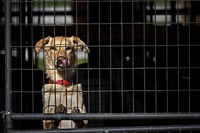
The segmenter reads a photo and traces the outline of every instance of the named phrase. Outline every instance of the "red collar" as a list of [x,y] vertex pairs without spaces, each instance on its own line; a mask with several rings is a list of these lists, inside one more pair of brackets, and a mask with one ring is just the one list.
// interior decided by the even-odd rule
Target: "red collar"
[[[65,86],[69,86],[73,85],[73,82],[69,80],[56,80],[58,81],[54,82],[54,84],[57,84]],[[52,82],[49,83],[52,84]]]

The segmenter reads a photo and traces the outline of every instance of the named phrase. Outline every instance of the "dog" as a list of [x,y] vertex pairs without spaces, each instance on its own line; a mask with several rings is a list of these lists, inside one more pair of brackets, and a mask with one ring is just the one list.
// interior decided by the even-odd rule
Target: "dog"
[[58,37],[51,37],[49,36],[37,42],[35,46],[36,54],[37,56],[38,54],[42,48],[46,52],[45,57],[46,70],[47,78],[49,78],[50,81],[54,81],[66,79],[70,79],[74,77],[75,72],[73,68],[75,68],[77,64],[76,63],[76,58],[75,51],[79,49],[83,50],[82,51],[90,53],[90,51],[87,45],[78,37],[73,36],[69,37],[62,36]]
[[[49,84],[46,85],[46,90],[47,88],[50,90],[56,87],[51,87],[54,85],[59,86],[55,89],[60,88],[63,90],[63,86],[73,86],[70,80],[74,78],[75,74],[75,70],[73,69],[77,66],[76,59],[76,52],[77,50],[81,50],[85,52],[90,53],[90,49],[88,47],[79,37],[73,36],[69,37],[65,36],[60,36],[52,37],[48,36],[48,37],[41,39],[37,42],[35,46],[36,56],[38,56],[42,48],[45,53],[45,72],[49,80]],[[71,102],[75,103],[79,103],[83,104],[79,106],[84,107],[82,108],[70,107],[72,108],[70,113],[86,113],[85,105],[83,103],[82,89],[81,88],[73,87],[64,87],[67,88],[73,88],[69,90],[74,90],[74,88],[78,90],[81,90],[81,94],[80,91],[72,95],[78,95],[79,98],[78,101],[71,101]],[[61,120],[51,120],[47,121],[43,120],[44,129],[48,129],[57,128],[61,122]],[[54,105],[57,107],[53,107],[53,113],[66,113],[67,107],[66,108],[63,104],[57,105],[57,103]],[[77,121],[72,121],[75,123],[73,127],[86,127],[88,123],[87,120]],[[48,110],[43,110],[44,113],[52,113],[49,108]],[[77,100],[77,98],[71,98],[76,96],[71,96],[70,100],[71,99]],[[64,98],[66,99],[68,96],[65,95]],[[66,127],[71,127],[69,126],[63,126]],[[44,100],[43,98],[43,102],[45,103]],[[45,88],[42,89],[45,90]],[[74,106],[76,105],[71,105]]]

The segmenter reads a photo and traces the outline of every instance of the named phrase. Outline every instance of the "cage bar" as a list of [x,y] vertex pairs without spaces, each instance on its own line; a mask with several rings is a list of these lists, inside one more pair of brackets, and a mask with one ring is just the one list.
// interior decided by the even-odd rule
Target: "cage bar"
[[10,133],[12,128],[12,117],[11,119],[12,111],[12,97],[10,92],[12,87],[12,83],[11,78],[12,78],[11,69],[11,47],[11,34],[10,17],[10,1],[5,1],[5,33],[5,65],[5,97],[5,113],[3,114],[4,116],[5,131],[8,133]]
[[163,126],[153,126],[135,127],[116,127],[98,128],[90,128],[80,129],[60,130],[51,130],[47,131],[43,130],[39,130],[33,131],[34,130],[22,131],[13,131],[13,133],[19,133],[23,132],[34,133],[56,133],[58,132],[63,133],[67,132],[74,133],[78,132],[81,133],[89,133],[112,132],[145,132],[160,132],[169,131],[167,132],[173,131],[178,132],[191,131],[191,130],[195,131],[199,131],[200,129],[200,125],[168,125],[170,126],[167,125]]
[[58,119],[64,119],[69,120],[67,119],[74,120],[81,120],[85,119],[92,120],[169,120],[167,119],[175,120],[179,119],[180,120],[199,120],[200,118],[200,114],[198,113],[144,113],[126,113],[122,114],[112,113],[113,114],[108,113],[94,114],[95,113],[85,114],[66,114],[68,115],[62,114],[53,114],[55,115],[49,114],[39,114],[37,113],[33,114],[29,114],[25,113],[27,114],[13,114],[12,116],[13,120],[40,120],[47,119],[45,120],[54,119],[60,120]]

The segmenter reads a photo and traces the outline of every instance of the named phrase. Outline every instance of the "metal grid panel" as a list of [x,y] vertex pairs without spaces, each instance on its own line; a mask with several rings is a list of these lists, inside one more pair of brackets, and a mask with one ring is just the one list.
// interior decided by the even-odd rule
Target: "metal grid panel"
[[[40,129],[42,125],[41,120],[53,118],[49,116],[41,115],[42,105],[41,89],[43,84],[47,83],[45,75],[41,69],[34,64],[34,45],[38,40],[47,36],[67,36],[76,35],[83,39],[89,47],[91,52],[88,56],[87,62],[79,65],[76,70],[76,83],[81,83],[85,87],[83,92],[88,115],[63,115],[62,118],[67,119],[76,119],[85,118],[89,119],[89,129],[78,129],[73,131],[82,132],[108,131],[129,132],[149,132],[154,131],[179,132],[181,133],[185,131],[194,132],[199,129],[199,125],[184,126],[184,125],[199,124],[199,107],[197,103],[199,95],[199,86],[198,78],[200,65],[197,60],[199,48],[199,11],[198,6],[200,3],[198,0],[185,2],[176,0],[167,1],[163,0],[137,1],[128,0],[120,1],[111,1],[107,0],[99,1],[84,1],[44,0],[12,1],[5,3],[5,9],[11,9],[11,15],[9,20],[9,14],[6,15],[6,27],[11,29],[11,41],[9,38],[9,32],[5,32],[6,37],[6,51],[12,51],[12,59],[7,53],[6,64],[8,69],[6,73],[6,85],[12,85],[7,87],[7,94],[11,93],[12,100],[11,107],[4,110],[13,112],[13,128],[17,131],[27,129]],[[121,130],[117,128],[102,128],[105,127],[118,127],[123,126]],[[6,104],[11,100],[7,97]],[[54,119],[59,118],[55,114]],[[12,80],[8,76],[12,75]]]

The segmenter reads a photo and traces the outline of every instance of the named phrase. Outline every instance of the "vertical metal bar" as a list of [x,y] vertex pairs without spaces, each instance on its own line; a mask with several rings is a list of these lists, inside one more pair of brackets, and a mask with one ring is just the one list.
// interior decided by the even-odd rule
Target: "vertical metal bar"
[[23,90],[23,84],[22,80],[23,82],[22,78],[23,80],[23,75],[22,71],[23,63],[24,55],[23,57],[24,51],[23,45],[25,41],[23,41],[24,37],[24,36],[23,32],[25,31],[23,23],[24,25],[25,23],[25,5],[24,1],[20,1],[19,6],[20,10],[19,8],[20,12],[19,20],[20,30],[20,77],[21,75],[20,82],[21,87],[20,89],[21,103],[20,108],[21,106],[21,113],[23,113],[23,92],[22,94]]
[[32,57],[32,52],[34,48],[33,43],[33,4],[32,2],[34,1],[28,0],[27,3],[28,1],[27,6],[28,18],[28,22],[27,26],[28,24],[28,28],[30,24],[30,29],[29,34],[30,32],[30,39],[28,40],[31,46],[31,47],[26,49],[28,49],[28,60],[31,60],[31,69],[32,67],[31,71],[32,79],[31,85],[32,89],[31,87],[32,101],[32,112],[33,114],[35,109],[34,107],[35,103],[34,102],[35,98],[34,100],[34,76],[33,78],[34,73],[33,66],[34,68],[33,64],[34,60]]
[[121,7],[121,101],[122,99],[121,104],[121,113],[125,112],[123,111],[124,107],[123,103],[124,105],[124,93],[123,95],[124,91],[124,84],[123,79],[124,81],[123,77],[124,79],[124,75],[123,60],[123,49],[124,51],[123,46],[123,42],[124,44],[123,39],[123,1],[121,1],[120,5],[121,3],[120,7],[121,5],[120,9]]
[[11,92],[12,88],[12,83],[11,78],[12,80],[11,67],[11,60],[12,62],[11,55],[12,57],[11,52],[11,34],[10,17],[11,17],[10,10],[10,0],[5,0],[5,53],[6,51],[5,56],[5,112],[5,131],[6,133],[10,133],[12,128],[12,118],[9,116],[11,116],[12,104],[12,96]]
[[[44,33],[45,25],[45,0],[40,1],[43,3],[38,5],[42,5],[41,9],[42,8],[41,12],[42,10],[42,16],[39,16],[43,18],[39,18],[42,20],[42,38],[46,37],[45,36],[45,31]],[[42,61],[43,71],[45,68],[44,69],[45,64],[45,52],[42,52]],[[43,85],[45,82],[45,73],[43,73]]]
[[142,22],[143,26],[143,60],[144,70],[142,71],[144,71],[143,75],[144,81],[143,80],[144,84],[144,114],[146,111],[146,39],[145,41],[146,36],[145,32],[146,30],[145,23],[146,25],[145,20],[146,20],[145,17],[145,0],[143,0],[142,6],[143,10],[142,8],[143,12],[143,21],[142,19],[143,23]]
[[[169,103],[168,96],[169,98],[168,93],[169,88],[168,81],[168,76],[169,78],[168,73],[168,27],[166,24],[166,50],[165,48],[166,52],[166,56],[165,54],[166,58],[165,57],[166,61],[165,64],[166,62],[166,95],[167,99],[166,102],[167,106],[166,104],[167,108],[166,106],[166,112],[168,112],[169,108],[168,110],[169,106],[169,105],[168,101]],[[167,9],[167,0],[165,0],[166,10],[166,14],[168,14]],[[167,16],[165,16],[166,22],[167,20]]]
[[[67,12],[66,7],[67,9],[67,1],[65,0],[64,3],[64,28],[65,26],[64,36],[67,36],[67,23],[66,19],[67,17],[67,13],[66,15]],[[66,44],[66,37],[65,39],[65,46]],[[72,5],[71,4],[69,1],[68,4]]]
[[132,1],[132,32],[131,30],[132,34],[132,58],[131,56],[132,60],[132,79],[133,83],[132,81],[132,86],[133,94],[132,92],[133,97],[132,95],[133,99],[132,98],[133,102],[132,100],[133,104],[133,109],[132,107],[133,111],[134,114],[135,110],[135,105],[134,107],[135,103],[135,90],[134,92],[135,88],[135,75],[134,77],[135,73],[135,69],[134,66],[135,68],[134,55],[134,49],[135,51],[134,40],[135,42],[134,35],[135,37],[134,31],[135,25],[134,27],[135,22],[134,24],[135,19],[134,21],[134,14],[133,16],[134,12],[134,9],[135,11],[134,6],[134,1]]
[[[78,5],[79,1],[76,1],[76,36],[78,36],[78,22],[79,24],[78,20],[79,22],[78,13]],[[76,83],[78,83],[78,58],[76,61],[77,66],[76,71]],[[77,111],[78,109],[78,102],[77,103]],[[78,95],[76,99],[78,101]],[[77,58],[78,56],[78,51],[77,53]],[[72,103],[72,99],[71,102]],[[77,85],[77,87],[78,87],[78,86]],[[78,91],[78,88],[77,89]],[[72,105],[73,104],[71,104],[71,105]]]
[[112,21],[112,16],[111,18],[112,10],[112,5],[111,0],[110,0],[109,5],[110,3],[110,16],[109,23],[110,31],[109,36],[110,40],[109,44],[110,42],[109,48],[110,46],[110,113],[114,112],[111,110],[113,110],[112,107],[112,102],[113,104],[112,100],[113,96],[112,95],[112,86],[113,88],[112,83],[112,73],[113,75],[112,70],[112,23],[111,25]]
[[[65,29],[64,34],[65,37],[67,36],[67,20],[66,22],[67,13],[66,15],[67,10],[66,9],[67,5],[67,1],[65,0],[64,3],[64,25]],[[67,100],[68,102],[67,98],[65,99],[66,105],[66,110],[65,110],[67,113],[68,107],[67,109],[68,105],[68,104]],[[65,39],[64,37],[65,43],[65,50],[66,48],[66,40],[67,42],[66,38]],[[62,98],[60,96],[60,102]],[[64,72],[65,74],[66,76],[66,71]],[[65,92],[67,93],[67,91]],[[70,4],[71,4],[71,3],[70,2]],[[77,87],[78,87],[78,86],[77,85]],[[77,88],[77,90],[78,90],[78,89]],[[68,95],[69,94],[67,94],[67,95]]]
[[[53,24],[54,34],[54,38],[56,35],[55,36],[56,30],[56,0],[53,0],[53,15],[54,15],[53,19],[54,17],[53,21],[54,20]],[[55,44],[55,38],[54,40],[54,46]],[[54,52],[54,54],[55,54],[55,53]]]
[[76,36],[78,36],[78,0],[76,0],[75,3],[75,11],[76,9],[75,14],[75,20],[76,32]]
[[[90,90],[90,85],[89,87],[90,83],[90,79],[89,81],[90,77],[90,70],[89,69],[90,65],[89,67],[90,62],[89,64],[90,60],[89,59],[91,58],[88,57],[87,69],[88,83],[87,82],[88,88],[88,93],[87,91],[88,95],[87,94],[88,98],[88,110],[87,108],[88,113],[92,112],[90,110],[90,92],[89,94]],[[89,31],[90,31],[89,20],[90,20],[89,13],[89,1],[87,0],[87,44],[89,44],[89,40],[90,36]]]
[[[54,16],[52,17],[54,18],[53,21],[54,19],[53,24],[53,37],[57,36],[56,35],[56,0],[53,0],[53,12]],[[56,88],[56,84],[54,87],[54,92],[52,92],[56,95],[54,95],[55,103],[55,107],[54,108],[56,109],[57,104],[56,104],[58,100],[57,101],[56,94],[57,96]],[[53,68],[54,70],[53,69],[54,73],[54,77],[55,85],[57,80],[56,77],[56,68]],[[56,61],[55,53],[56,55],[55,51],[53,51],[54,57],[54,65],[55,63],[55,59]],[[54,43],[53,41],[54,47],[56,46],[55,42],[56,42],[54,38]]]
[[[188,98],[189,102],[189,112],[191,112],[191,84],[190,86],[191,82],[191,69],[190,64],[191,62],[190,57],[191,59],[190,53],[191,55],[191,34],[190,36],[191,30],[191,26],[189,22],[189,43],[188,41],[189,45],[189,50],[188,48],[189,52],[189,95],[188,93],[189,97],[189,100]],[[188,11],[189,9],[189,16],[191,16],[191,12],[189,7]]]
[[99,67],[98,65],[99,69],[99,113],[101,113],[101,82],[102,84],[101,79],[101,60],[100,62],[101,58],[101,46],[100,48],[101,42],[101,24],[100,26],[101,20],[101,16],[100,18],[101,12],[100,14],[101,10],[100,7],[101,9],[101,3],[99,0],[98,5],[99,10],[98,8],[99,15],[98,13],[99,17],[99,21],[98,19],[99,23],[98,21],[99,35],[98,34],[99,42],[99,46],[98,44],[99,48],[98,46],[99,52]]
[[[78,20],[79,22],[78,13],[78,5],[79,1],[76,1],[76,9],[75,7],[76,13],[76,36],[78,36]],[[77,56],[75,57],[77,58],[76,61],[76,67],[75,71],[76,77],[75,79],[76,81],[77,84],[79,79],[78,78],[78,52],[76,52]],[[77,94],[76,100],[78,101],[78,97],[78,96]],[[78,103],[77,101],[77,106],[76,104],[77,107],[77,111],[78,109]],[[78,92],[78,85],[76,88]],[[72,103],[72,99],[71,98],[71,103]],[[70,71],[71,71],[71,70],[70,69]],[[71,105],[72,105],[72,104],[71,104]]]
[[154,53],[155,51],[154,55],[155,53],[154,58],[153,60],[155,64],[154,67],[155,67],[154,70],[155,68],[154,73],[154,79],[155,77],[154,81],[155,80],[154,84],[155,90],[155,112],[157,112],[157,101],[158,103],[157,98],[157,67],[156,69],[157,65],[157,62],[156,64],[157,58],[157,54],[156,56],[157,48],[157,22],[156,18],[157,12],[156,13],[157,7],[156,9],[156,4],[154,4],[155,6],[154,14],[155,12],[154,16],[155,14],[155,24],[156,22],[155,27],[155,34],[154,32],[155,36],[155,39],[154,37],[155,41],[155,45],[154,48],[155,46],[154,51],[155,49]]
[[[180,112],[180,58],[179,57],[180,53],[180,49],[179,51],[180,47],[180,43],[179,38],[180,40],[179,29],[179,24],[177,24],[177,57],[178,63],[177,61],[178,65],[177,63],[178,67],[177,65],[178,69],[178,73],[177,78],[178,78],[177,83],[178,81],[178,98],[177,96],[178,100],[178,112]],[[177,14],[179,14],[178,9],[176,13]],[[175,9],[174,10],[178,7],[174,6]],[[176,0],[174,3],[171,4],[175,4]]]

